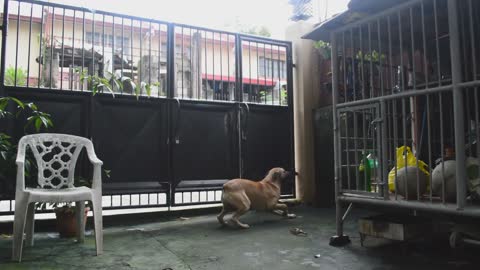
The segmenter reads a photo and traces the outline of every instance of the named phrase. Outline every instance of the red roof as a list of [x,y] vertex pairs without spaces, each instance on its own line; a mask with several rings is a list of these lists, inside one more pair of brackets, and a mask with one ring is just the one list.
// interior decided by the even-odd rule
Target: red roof
[[[277,80],[268,79],[264,78],[253,78],[243,78],[243,83],[246,84],[262,85],[267,86],[274,86],[277,82]],[[229,82],[235,82],[236,78],[233,76],[226,76],[207,74],[202,74],[203,79],[207,78],[207,80],[211,80]]]

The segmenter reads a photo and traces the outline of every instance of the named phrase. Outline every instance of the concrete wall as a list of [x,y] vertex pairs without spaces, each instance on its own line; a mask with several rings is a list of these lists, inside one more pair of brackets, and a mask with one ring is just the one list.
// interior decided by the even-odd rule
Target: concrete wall
[[320,107],[320,82],[319,75],[320,71],[319,62],[319,56],[313,46],[313,41],[301,39],[301,36],[313,29],[313,25],[305,22],[298,22],[289,26],[286,31],[286,39],[293,42],[293,60],[295,65],[294,72],[294,103],[295,109],[294,113],[295,129],[295,150],[296,168],[299,175],[297,178],[297,198],[308,204],[318,205],[316,190],[315,175],[314,142],[313,117],[313,109]]
[[[40,25],[33,23],[32,26],[32,33],[29,37],[30,27],[29,21],[21,21],[18,25],[18,42],[19,46],[18,51],[18,56],[16,59],[17,43],[17,20],[10,20],[8,27],[7,45],[6,64],[6,68],[10,67],[15,68],[15,65],[20,68],[24,69],[25,73],[27,72],[28,65],[30,65],[29,76],[31,77],[38,78],[38,64],[35,59],[38,57],[40,48],[39,36],[40,30]],[[28,51],[29,41],[30,39],[30,47],[31,53],[29,59]]]

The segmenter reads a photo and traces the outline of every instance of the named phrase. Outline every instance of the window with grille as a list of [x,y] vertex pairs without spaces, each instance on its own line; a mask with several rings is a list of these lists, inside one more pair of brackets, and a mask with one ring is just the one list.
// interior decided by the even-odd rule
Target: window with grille
[[259,57],[259,65],[258,69],[259,76],[269,78],[275,78],[286,79],[286,65],[285,61],[275,59],[271,59],[263,57]]

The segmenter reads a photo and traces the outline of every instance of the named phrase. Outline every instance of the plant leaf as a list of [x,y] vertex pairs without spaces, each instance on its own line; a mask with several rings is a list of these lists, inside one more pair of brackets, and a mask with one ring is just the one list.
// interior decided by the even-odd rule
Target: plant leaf
[[42,122],[41,118],[37,117],[39,118],[36,118],[35,123],[35,129],[38,133],[39,132],[41,128]]
[[25,108],[25,104],[23,102],[16,98],[12,97],[9,98],[14,101],[17,105],[19,107],[23,109]]
[[152,89],[150,84],[147,84],[145,87],[147,96],[150,97],[151,95],[151,91]]
[[28,103],[26,104],[27,106],[28,107],[34,111],[37,111],[38,109],[38,107],[33,103]]

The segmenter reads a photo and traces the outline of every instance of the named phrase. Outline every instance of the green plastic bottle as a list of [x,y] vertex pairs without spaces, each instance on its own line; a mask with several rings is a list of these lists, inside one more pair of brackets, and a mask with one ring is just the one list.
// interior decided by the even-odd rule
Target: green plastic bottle
[[366,186],[366,190],[367,192],[371,192],[372,191],[371,186],[371,178],[372,170],[376,168],[378,168],[378,161],[374,158],[372,154],[367,152],[366,155],[364,152],[362,155],[362,159],[361,163],[359,167],[359,171],[364,173],[360,174],[364,176],[364,182]]

